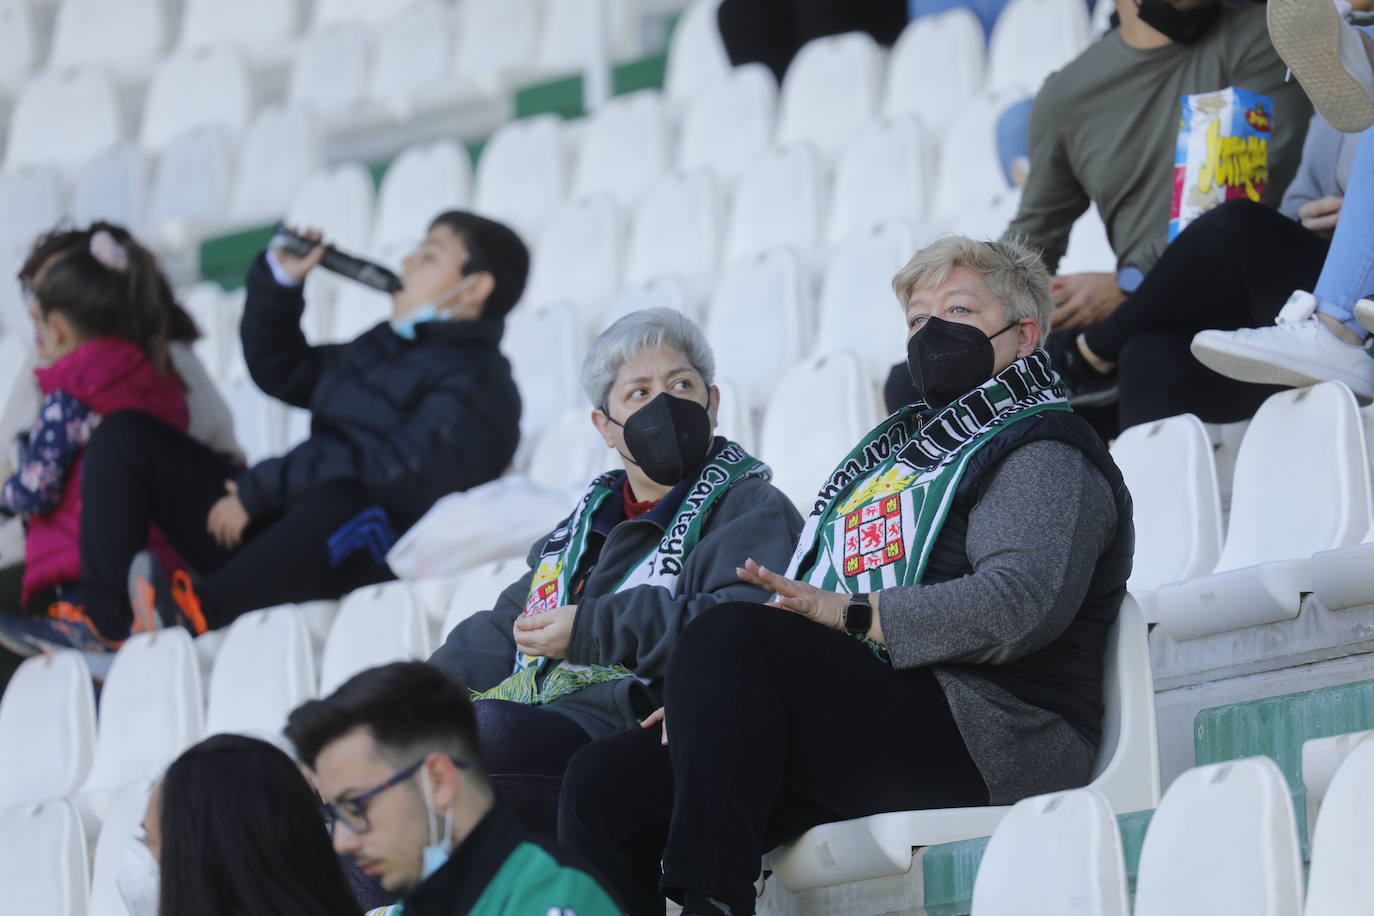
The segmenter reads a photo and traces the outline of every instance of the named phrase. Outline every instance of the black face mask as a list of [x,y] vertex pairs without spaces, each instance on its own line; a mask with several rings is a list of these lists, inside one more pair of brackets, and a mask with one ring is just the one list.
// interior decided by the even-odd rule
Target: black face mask
[[1018,324],[1015,320],[991,337],[972,325],[948,321],[932,316],[926,320],[924,327],[909,339],[907,346],[907,365],[913,384],[929,407],[942,408],[960,396],[979,386],[991,377],[995,363],[995,355],[991,340]]
[[1176,43],[1186,45],[1196,42],[1220,15],[1220,2],[1184,10],[1177,9],[1165,0],[1139,0],[1139,17],[1141,21],[1157,30]]
[[627,459],[638,465],[651,480],[663,486],[671,486],[681,481],[686,474],[704,460],[713,441],[712,426],[708,410],[694,401],[664,392],[634,413],[623,425],[606,414],[609,421],[623,427],[625,444],[630,453]]

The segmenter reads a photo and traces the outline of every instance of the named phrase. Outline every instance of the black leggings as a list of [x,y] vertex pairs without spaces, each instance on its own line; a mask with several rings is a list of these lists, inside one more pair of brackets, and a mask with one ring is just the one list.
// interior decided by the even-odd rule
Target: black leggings
[[754,912],[754,888],[762,853],[818,824],[889,811],[988,804],[988,792],[957,728],[938,682],[927,669],[896,671],[856,640],[775,607],[733,602],[705,612],[686,629],[670,661],[666,687],[670,747],[660,746],[658,728],[639,730],[594,743],[577,754],[566,772],[559,814],[559,842],[584,857],[635,916],[662,912],[664,892],[678,900],[689,891],[720,899],[736,913]]
[[357,588],[395,577],[364,548],[334,559],[327,544],[332,533],[376,503],[361,482],[344,480],[325,483],[299,496],[282,515],[252,521],[239,548],[230,551],[216,542],[205,527],[210,509],[225,493],[225,482],[237,476],[240,470],[231,460],[152,417],[138,411],[119,411],[106,416],[93,434],[83,460],[81,545],[82,567],[81,595],[87,613],[104,634],[121,635],[128,632],[131,616],[126,579],[133,556],[144,546],[149,525],[154,523],[200,578],[195,587],[210,628],[223,627],[248,611],[280,604],[337,598]]
[[1271,324],[1292,290],[1313,288],[1330,243],[1272,208],[1245,200],[1228,201],[1193,221],[1166,250],[1138,288],[1112,315],[1082,332],[1089,349],[1106,361],[1119,363],[1120,412],[1121,428],[1189,411],[1209,422],[1231,422],[1249,417],[1266,396],[1280,389],[1234,381],[1204,368],[1187,349],[1194,334],[1207,329],[1231,330]]

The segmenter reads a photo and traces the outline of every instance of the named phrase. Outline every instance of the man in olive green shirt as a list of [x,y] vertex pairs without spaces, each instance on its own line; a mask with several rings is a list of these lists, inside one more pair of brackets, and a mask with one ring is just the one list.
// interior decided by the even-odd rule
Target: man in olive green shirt
[[1312,109],[1299,84],[1286,78],[1286,67],[1268,39],[1264,6],[1200,0],[1115,0],[1121,24],[1044,82],[1035,100],[1030,127],[1030,172],[1018,213],[1009,228],[1044,249],[1047,266],[1054,271],[1064,253],[1072,224],[1093,203],[1098,207],[1118,262],[1116,272],[1055,277],[1053,326],[1057,332],[1083,327],[1108,316],[1151,268],[1167,244],[1173,188],[1175,151],[1181,117],[1181,96],[1236,87],[1268,96],[1275,107],[1264,201],[1276,205],[1296,171]]

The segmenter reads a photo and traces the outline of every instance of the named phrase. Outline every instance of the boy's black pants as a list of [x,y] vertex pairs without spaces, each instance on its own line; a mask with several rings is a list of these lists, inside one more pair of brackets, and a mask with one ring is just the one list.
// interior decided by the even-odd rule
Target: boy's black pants
[[235,462],[141,411],[118,411],[104,418],[88,445],[83,462],[81,544],[82,566],[81,596],[87,613],[104,634],[117,637],[127,633],[132,616],[126,580],[133,556],[145,547],[149,525],[156,525],[199,577],[196,587],[209,628],[224,627],[245,612],[278,604],[337,598],[356,588],[394,578],[388,567],[365,548],[331,558],[328,542],[336,531],[376,503],[362,482],[345,480],[324,483],[302,495],[277,517],[251,520],[238,549],[228,550],[215,541],[206,527],[210,508],[226,494],[225,484],[240,472]]

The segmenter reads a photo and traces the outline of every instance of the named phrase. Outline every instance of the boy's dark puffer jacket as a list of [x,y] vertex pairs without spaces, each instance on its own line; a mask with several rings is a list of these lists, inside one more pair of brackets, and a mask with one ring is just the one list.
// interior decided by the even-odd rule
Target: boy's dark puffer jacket
[[263,460],[238,478],[239,497],[252,519],[268,518],[283,511],[300,493],[330,480],[351,479],[366,483],[400,530],[410,526],[441,497],[497,478],[511,462],[519,439],[520,399],[508,362],[498,349],[504,322],[492,319],[420,323],[414,342],[399,337],[385,321],[345,345],[309,346],[300,327],[305,303],[301,288],[277,284],[263,255],[249,271],[245,309],[240,330],[246,361],[253,381],[268,395],[312,413],[310,438],[282,456]]

